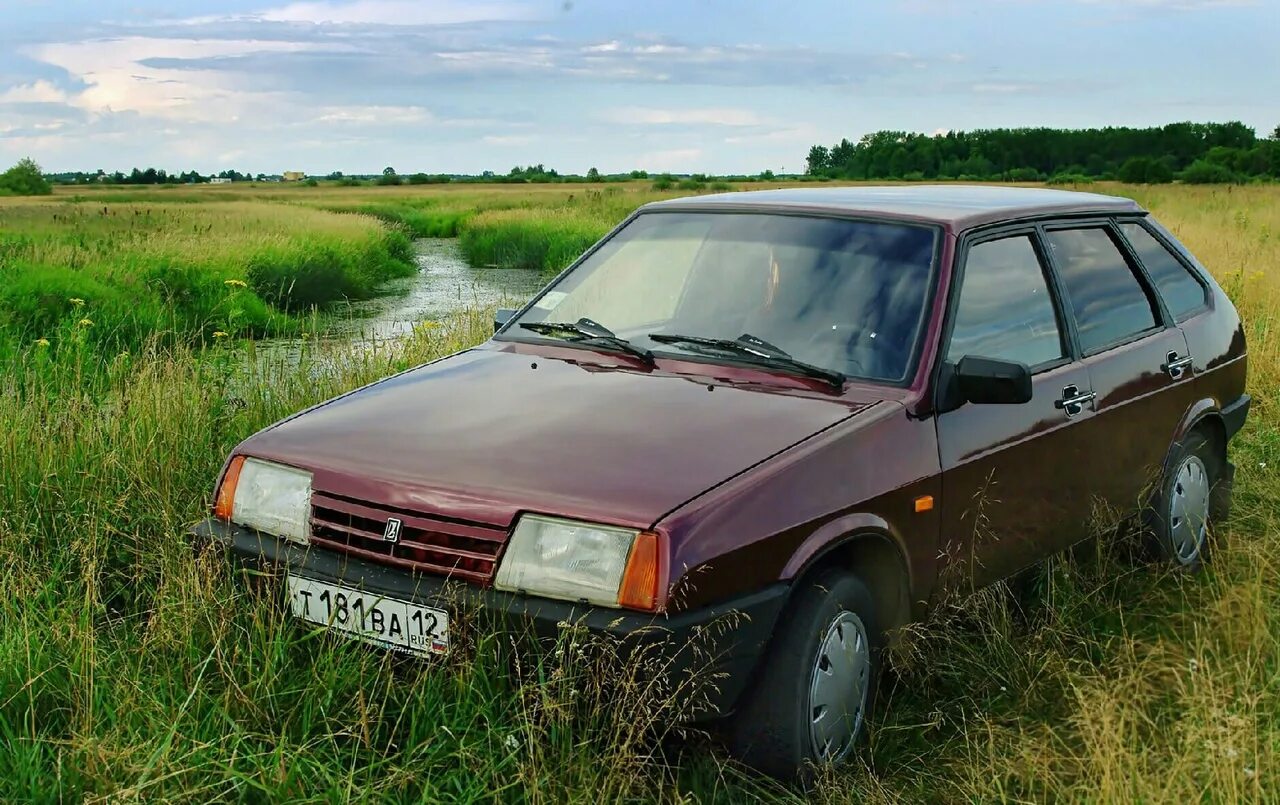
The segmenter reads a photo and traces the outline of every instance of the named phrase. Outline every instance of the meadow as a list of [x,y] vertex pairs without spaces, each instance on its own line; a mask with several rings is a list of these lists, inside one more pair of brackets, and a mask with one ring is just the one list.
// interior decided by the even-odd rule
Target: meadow
[[1195,577],[1144,565],[1124,541],[1103,540],[1048,564],[1017,590],[1002,585],[950,604],[903,636],[861,765],[821,779],[809,794],[757,776],[726,759],[711,736],[673,731],[653,697],[625,682],[605,679],[570,631],[550,655],[523,659],[507,639],[462,627],[458,650],[437,663],[408,662],[301,626],[282,615],[265,585],[245,584],[214,555],[193,553],[185,534],[208,511],[212,482],[230,447],[269,422],[347,389],[480,341],[488,335],[488,311],[463,310],[403,340],[353,349],[315,344],[295,364],[267,367],[244,357],[246,335],[299,331],[311,306],[375,292],[379,280],[408,270],[408,236],[455,235],[474,264],[558,268],[642,201],[678,194],[630,186],[363,188],[219,188],[61,193],[45,200],[0,199],[0,583],[0,795],[4,801],[117,800],[498,801],[847,802],[1227,802],[1280,800],[1280,476],[1280,187],[1100,187],[1138,198],[1194,250],[1232,295],[1248,326],[1253,413],[1232,451],[1239,468],[1233,517],[1218,529],[1212,565]]

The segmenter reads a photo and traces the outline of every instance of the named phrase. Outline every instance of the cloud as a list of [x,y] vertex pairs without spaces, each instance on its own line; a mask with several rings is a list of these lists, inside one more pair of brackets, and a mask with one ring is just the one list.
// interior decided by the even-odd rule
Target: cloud
[[748,109],[726,108],[676,109],[634,107],[621,107],[604,111],[599,117],[605,122],[628,125],[664,126],[671,125],[707,125],[741,127],[762,125],[765,121],[755,112]]
[[487,145],[500,146],[512,146],[525,145],[531,143],[535,138],[530,135],[487,135],[481,138],[481,142]]
[[258,12],[203,15],[177,20],[178,25],[199,26],[230,22],[256,22],[340,26],[404,26],[453,25],[482,22],[531,20],[536,16],[529,6],[513,2],[465,2],[461,0],[351,0],[347,2],[320,1],[295,2]]
[[320,123],[379,124],[426,124],[434,121],[434,116],[425,108],[418,106],[375,106],[324,107],[314,121]]
[[65,103],[68,99],[66,92],[53,84],[45,80],[38,80],[33,83],[13,86],[0,93],[0,104],[10,104]]
[[132,112],[151,117],[209,121],[235,119],[249,113],[270,113],[279,109],[280,96],[259,89],[249,76],[242,76],[231,70],[220,70],[208,63],[200,69],[188,70],[172,66],[166,60],[178,59],[233,60],[256,54],[293,54],[320,49],[321,45],[303,42],[208,39],[178,39],[135,36],[43,45],[30,48],[25,52],[33,58],[66,71],[86,87],[63,101],[93,114]]

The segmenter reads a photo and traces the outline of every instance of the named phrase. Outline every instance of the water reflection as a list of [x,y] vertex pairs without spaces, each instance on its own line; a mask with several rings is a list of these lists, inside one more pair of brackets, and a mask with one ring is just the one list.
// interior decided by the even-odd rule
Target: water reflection
[[[334,308],[329,315],[317,320],[320,332],[307,339],[309,349],[332,347],[374,345],[408,335],[416,325],[440,319],[455,311],[468,308],[485,308],[497,305],[519,306],[547,281],[539,271],[516,269],[478,269],[467,265],[454,239],[421,239],[415,242],[417,274],[389,282],[379,297]],[[296,365],[305,339],[296,338],[260,339],[252,350],[258,360],[277,365]]]

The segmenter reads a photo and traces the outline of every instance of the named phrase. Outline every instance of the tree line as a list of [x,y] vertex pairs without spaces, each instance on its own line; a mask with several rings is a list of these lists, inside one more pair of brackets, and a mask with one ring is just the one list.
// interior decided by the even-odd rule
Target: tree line
[[807,174],[814,176],[847,179],[1038,181],[1066,184],[1105,178],[1138,183],[1168,182],[1177,179],[1188,182],[1227,182],[1280,179],[1280,126],[1265,140],[1240,121],[1221,123],[1176,123],[1150,128],[1111,127],[1086,129],[1012,128],[953,131],[931,135],[898,131],[879,131],[865,136],[855,143],[845,138],[833,146],[813,145],[807,157]]

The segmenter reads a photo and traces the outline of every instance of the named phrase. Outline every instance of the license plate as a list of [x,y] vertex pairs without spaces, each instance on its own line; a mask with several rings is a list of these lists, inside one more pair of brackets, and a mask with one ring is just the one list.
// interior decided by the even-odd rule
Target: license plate
[[307,621],[319,624],[344,634],[388,649],[421,656],[447,653],[449,648],[448,612],[396,599],[370,594],[346,587],[288,574],[286,580],[286,589],[292,614]]

